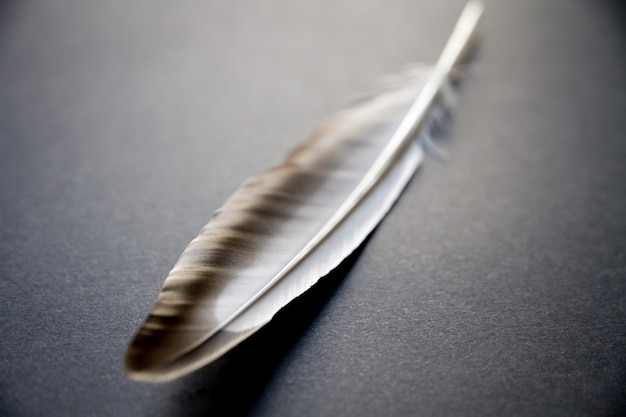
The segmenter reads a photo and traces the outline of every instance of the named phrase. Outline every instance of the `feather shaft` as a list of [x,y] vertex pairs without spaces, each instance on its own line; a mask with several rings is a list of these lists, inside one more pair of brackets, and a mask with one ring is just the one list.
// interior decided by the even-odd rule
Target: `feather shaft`
[[482,13],[482,3],[472,0],[466,7],[438,62],[427,78],[410,76],[410,83],[372,98],[341,113],[291,154],[285,162],[245,182],[214,216],[197,238],[190,243],[169,275],[152,312],[129,347],[126,358],[126,369],[130,376],[138,380],[155,381],[169,380],[194,370],[216,358],[260,328],[283,306],[306,290],[354,250],[382,219],[401,192],[422,159],[422,149],[414,142],[414,136],[425,129],[449,81],[453,79],[473,46],[477,24]]
[[442,91],[453,71],[457,70],[468,53],[473,49],[478,23],[484,11],[484,5],[479,1],[470,1],[465,7],[439,59],[431,76],[415,100],[393,136],[373,165],[348,198],[309,243],[258,293],[226,321],[225,326],[229,323],[261,298],[268,290],[285,277],[325,239],[329,236],[339,223],[345,219],[381,179],[390,168],[403,149],[412,142],[416,131],[423,127],[429,113],[436,102],[436,98]]

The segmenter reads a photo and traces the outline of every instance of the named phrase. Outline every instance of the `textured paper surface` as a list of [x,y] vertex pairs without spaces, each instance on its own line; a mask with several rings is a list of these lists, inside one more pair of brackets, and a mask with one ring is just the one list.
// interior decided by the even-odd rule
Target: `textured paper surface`
[[123,350],[154,300],[164,278],[185,245],[244,178],[276,162],[312,128],[380,75],[391,73],[408,60],[434,61],[464,2],[341,1],[325,6],[278,1],[259,4],[134,2],[85,3],[59,0],[42,2],[4,1],[0,8],[0,416],[133,415],[330,415],[610,415],[624,410],[625,351],[626,239],[626,156],[624,12],[618,1],[499,1],[487,6],[484,47],[462,89],[457,115],[443,145],[452,157],[445,165],[428,159],[396,206],[351,266],[290,308],[271,327],[215,364],[181,381],[155,386],[127,381],[121,366]]

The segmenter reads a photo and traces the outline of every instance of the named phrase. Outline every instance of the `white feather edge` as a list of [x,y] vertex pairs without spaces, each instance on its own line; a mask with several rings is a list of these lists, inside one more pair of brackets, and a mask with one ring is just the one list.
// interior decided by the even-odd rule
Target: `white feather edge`
[[394,204],[424,159],[424,153],[420,144],[416,142],[410,144],[406,151],[381,182],[340,226],[337,231],[318,246],[316,253],[303,261],[294,269],[290,275],[278,283],[254,304],[229,324],[200,345],[174,361],[152,370],[149,375],[135,375],[140,379],[155,382],[169,381],[199,368],[215,360],[270,322],[277,312],[318,282],[320,278],[326,275],[335,268],[361,244],[366,237],[375,229]]
[[381,221],[396,201],[423,159],[423,151],[416,143],[412,143],[405,153],[384,179],[352,213],[342,223],[338,228],[317,247],[315,253],[306,258],[291,272],[289,276],[279,282],[267,293],[253,305],[222,330],[231,332],[244,332],[248,330],[268,323],[277,312],[292,300],[299,296],[335,268],[359,246]]

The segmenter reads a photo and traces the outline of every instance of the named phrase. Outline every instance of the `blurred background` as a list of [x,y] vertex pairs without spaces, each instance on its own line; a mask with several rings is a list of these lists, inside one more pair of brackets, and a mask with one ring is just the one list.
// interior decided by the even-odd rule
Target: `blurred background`
[[487,1],[483,45],[459,91],[459,106],[441,144],[452,156],[445,164],[429,158],[390,214],[360,251],[335,273],[291,306],[261,333],[214,364],[181,380],[155,386],[127,380],[121,366],[124,348],[151,307],[165,276],[184,247],[243,179],[275,163],[329,115],[407,62],[435,62],[465,1],[342,0],[333,2],[121,1],[82,2],[74,0],[20,1],[4,0],[0,2],[0,400],[0,416],[383,415],[625,415],[626,321],[626,63],[624,3],[616,0]]

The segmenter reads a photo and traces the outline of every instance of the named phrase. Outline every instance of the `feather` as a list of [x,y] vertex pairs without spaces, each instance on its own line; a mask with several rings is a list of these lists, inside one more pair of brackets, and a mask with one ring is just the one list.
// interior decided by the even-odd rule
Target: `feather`
[[359,246],[388,212],[423,159],[422,143],[414,138],[427,137],[429,124],[438,119],[449,101],[448,86],[459,74],[459,69],[472,49],[476,26],[482,13],[482,4],[474,0],[466,7],[437,65],[427,69],[421,68],[408,70],[384,91],[367,97],[340,112],[323,125],[307,140],[290,153],[284,162],[246,180],[214,215],[210,221],[187,247],[167,277],[161,292],[150,314],[129,346],[125,360],[126,371],[132,379],[155,382],[170,380],[200,368],[218,357],[265,325],[283,307],[336,267]]

